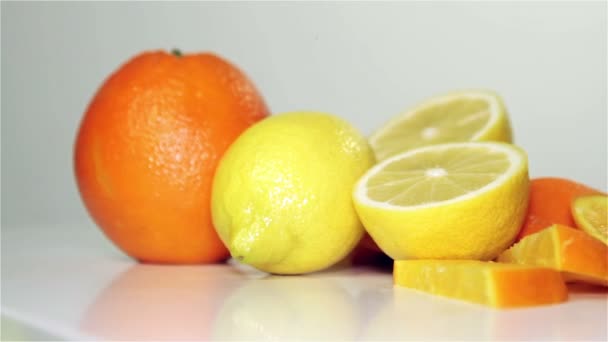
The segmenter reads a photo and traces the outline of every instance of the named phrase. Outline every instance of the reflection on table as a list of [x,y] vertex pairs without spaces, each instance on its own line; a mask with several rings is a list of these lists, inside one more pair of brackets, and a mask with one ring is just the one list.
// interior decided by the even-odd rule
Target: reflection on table
[[135,265],[112,281],[97,297],[87,310],[81,322],[81,329],[88,335],[111,340],[294,340],[433,340],[472,340],[476,339],[507,340],[511,339],[564,340],[606,337],[606,332],[598,332],[597,327],[605,327],[608,321],[606,291],[595,288],[574,290],[570,300],[564,304],[524,309],[496,310],[477,305],[431,296],[403,288],[393,287],[390,272],[364,268],[347,268],[303,276],[270,276],[245,267],[224,265],[204,266],[169,266]]

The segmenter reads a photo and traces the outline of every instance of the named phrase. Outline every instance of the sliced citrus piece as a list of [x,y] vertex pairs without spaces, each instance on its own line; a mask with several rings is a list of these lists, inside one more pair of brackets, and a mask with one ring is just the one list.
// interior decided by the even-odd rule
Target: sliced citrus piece
[[527,214],[516,240],[518,241],[526,236],[537,232],[554,224],[560,224],[568,226],[574,226],[575,224],[572,213],[572,203],[574,199],[581,196],[598,195],[603,195],[600,191],[569,179],[553,177],[543,177],[530,180],[530,194]]
[[394,155],[419,147],[441,143],[475,141],[494,141],[511,142],[512,137],[510,125],[506,109],[502,100],[496,93],[484,90],[455,91],[444,95],[431,98],[413,108],[395,117],[374,133],[369,140],[378,160],[382,160]]
[[579,281],[601,285],[608,286],[608,247],[604,244],[591,237],[583,231],[565,226],[556,224],[538,232],[527,236],[499,256],[497,261],[546,267],[562,271],[567,281]]
[[563,302],[567,297],[567,289],[559,272],[546,268],[468,260],[399,260],[394,262],[394,284],[426,292],[432,294],[497,307],[515,307],[539,305]]
[[420,258],[425,259],[469,259],[492,260],[512,243],[523,221],[526,210],[528,195],[528,168],[526,153],[511,144],[467,142],[428,146],[391,157],[373,167],[356,183],[353,193],[355,207],[367,231],[382,250],[394,259]]
[[574,200],[572,206],[572,214],[577,227],[583,230],[592,236],[608,245],[608,197],[606,196],[596,195],[598,196],[586,196],[580,197]]

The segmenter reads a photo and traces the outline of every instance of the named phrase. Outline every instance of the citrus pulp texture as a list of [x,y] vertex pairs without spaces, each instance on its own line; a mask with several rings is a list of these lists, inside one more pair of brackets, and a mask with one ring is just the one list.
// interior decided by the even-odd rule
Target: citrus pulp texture
[[469,142],[428,146],[391,157],[370,169],[356,184],[353,193],[356,209],[366,229],[382,250],[395,260],[412,258],[445,259],[469,259],[492,260],[512,243],[523,221],[526,212],[528,196],[528,175],[527,158],[524,152],[513,145],[502,143],[485,143]]
[[603,195],[596,195],[594,196],[582,196],[575,199],[572,204],[572,214],[577,227],[583,230],[595,238],[608,245],[608,197]]
[[489,141],[512,142],[512,132],[506,108],[502,99],[496,93],[486,90],[468,90],[466,91],[455,91],[428,99],[415,107],[395,117],[374,133],[369,140],[378,160],[383,160],[397,154],[416,148],[443,143],[473,141]]

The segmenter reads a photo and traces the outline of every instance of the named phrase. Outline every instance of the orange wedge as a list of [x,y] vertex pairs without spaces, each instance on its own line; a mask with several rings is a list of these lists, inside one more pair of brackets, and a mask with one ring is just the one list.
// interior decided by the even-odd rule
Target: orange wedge
[[559,272],[548,268],[467,260],[396,260],[394,264],[394,283],[398,285],[432,294],[481,304],[499,308],[541,305],[562,302],[567,299],[567,289]]
[[580,230],[557,224],[526,237],[504,252],[498,258],[498,262],[504,262],[553,268],[562,272],[566,281],[579,281],[601,285],[608,286],[608,246]]
[[583,196],[575,199],[572,204],[572,214],[577,227],[583,230],[592,236],[608,245],[608,196],[597,195],[595,196]]

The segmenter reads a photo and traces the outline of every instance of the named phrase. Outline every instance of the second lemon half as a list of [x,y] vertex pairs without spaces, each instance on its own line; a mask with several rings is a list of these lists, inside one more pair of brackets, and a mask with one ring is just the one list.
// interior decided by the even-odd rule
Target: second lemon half
[[527,207],[528,191],[528,174],[527,157],[521,149],[505,143],[485,143],[469,142],[428,146],[391,157],[370,169],[355,185],[353,196],[357,211],[366,229],[382,250],[394,259],[424,258],[435,259],[470,259],[489,260],[494,258],[512,243],[523,221]]
[[512,132],[506,108],[502,99],[497,93],[487,90],[467,90],[465,91],[455,91],[428,99],[415,107],[395,117],[374,133],[369,140],[378,160],[384,160],[394,155],[425,146],[444,143],[474,141],[489,141],[512,142]]
[[233,257],[266,272],[282,274],[306,273],[323,269],[341,260],[353,249],[363,235],[363,228],[353,206],[351,195],[353,184],[374,162],[373,153],[363,136],[344,120],[328,114],[304,112],[277,115],[267,118],[248,129],[234,142],[222,158],[215,176],[212,194],[212,213],[214,226]]

